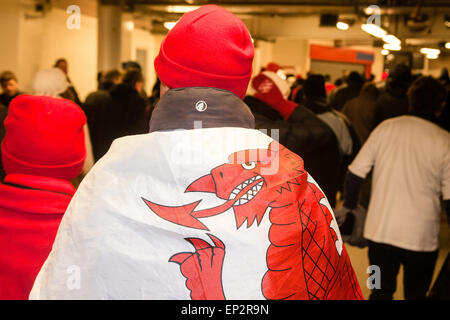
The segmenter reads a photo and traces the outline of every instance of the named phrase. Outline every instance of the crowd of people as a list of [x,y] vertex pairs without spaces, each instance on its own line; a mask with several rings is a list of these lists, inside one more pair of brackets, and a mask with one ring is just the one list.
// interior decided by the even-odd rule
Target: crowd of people
[[[191,36],[183,32],[183,20],[188,26],[196,11],[185,15],[170,34],[154,64],[158,78],[149,96],[144,89],[144,77],[138,62],[124,62],[121,70],[108,70],[98,74],[98,88],[82,101],[68,75],[68,61],[59,58],[52,68],[39,71],[33,79],[33,92],[22,93],[17,77],[10,71],[1,72],[0,119],[1,158],[0,177],[0,299],[28,299],[34,283],[32,298],[72,297],[55,287],[58,280],[58,265],[70,252],[87,259],[105,259],[105,263],[132,264],[121,260],[117,252],[111,261],[105,255],[89,251],[99,242],[74,244],[78,238],[85,240],[91,236],[82,232],[98,223],[122,224],[120,219],[96,221],[102,217],[102,211],[117,215],[118,202],[130,202],[123,194],[138,188],[129,181],[144,180],[169,194],[154,197],[159,201],[180,198],[172,193],[182,184],[172,176],[167,180],[157,180],[158,172],[138,179],[135,172],[145,164],[157,171],[163,170],[163,146],[171,143],[171,139],[146,142],[140,138],[124,140],[119,138],[140,135],[167,134],[176,129],[193,129],[183,122],[185,102],[198,98],[196,89],[206,88],[210,91],[200,92],[209,112],[199,109],[204,128],[242,127],[248,129],[278,130],[278,143],[303,159],[293,183],[288,172],[275,185],[284,183],[301,197],[306,191],[296,186],[305,170],[313,179],[324,193],[331,209],[344,208],[345,217],[341,227],[347,223],[358,204],[368,210],[363,236],[368,240],[370,264],[380,266],[383,273],[381,289],[372,290],[371,299],[392,299],[400,264],[405,268],[405,299],[424,299],[429,288],[437,257],[440,218],[444,209],[449,216],[450,182],[450,78],[446,69],[439,78],[412,74],[408,66],[401,64],[391,69],[386,80],[377,82],[353,71],[331,84],[329,76],[311,72],[304,78],[299,75],[291,86],[282,75],[282,61],[269,63],[251,79],[252,45],[247,35],[239,31],[215,44],[219,52],[202,57],[201,46],[191,40],[192,55],[180,49]],[[209,10],[216,20],[200,15],[197,36],[217,32],[207,25],[222,22],[232,31],[234,27],[226,10],[207,5],[197,10]],[[93,291],[84,297],[124,297],[103,277],[110,273],[105,273],[85,286]],[[357,288],[350,294],[346,281],[358,288],[351,271],[341,279],[345,293],[339,294],[324,290],[324,298],[363,298]],[[213,213],[195,216],[195,211],[183,207],[181,211],[190,211],[187,215],[173,218],[177,227],[194,227],[198,217],[210,217]],[[174,259],[181,267],[184,276],[190,281],[197,279],[184,269],[193,257],[185,255],[184,260]],[[337,231],[322,249],[328,256],[330,247],[341,238]],[[131,217],[130,228],[142,229],[140,215]],[[264,283],[263,296],[282,298],[283,288],[269,294]],[[196,238],[189,241],[202,249],[210,248]],[[266,273],[265,280],[276,284],[277,277]],[[307,298],[318,297],[321,292],[308,290]],[[142,289],[134,288],[125,290],[133,297]],[[173,169],[186,178],[186,167]],[[149,201],[147,205],[156,213],[160,207]],[[346,252],[338,249],[340,259],[348,259]],[[157,287],[159,282],[154,279],[143,282]],[[218,194],[218,177],[213,173],[214,185]],[[223,243],[210,235],[218,249]],[[245,167],[260,161],[246,159]],[[220,58],[225,60],[226,70],[220,68]],[[104,210],[96,200],[108,202]],[[139,283],[132,276],[129,287]],[[192,295],[200,289],[191,285]],[[247,131],[237,131],[245,139]],[[163,289],[161,297],[171,297]],[[245,48],[229,45],[234,41]],[[92,237],[110,237],[102,233]],[[209,298],[203,291],[198,297]],[[246,94],[248,82],[252,93]],[[93,167],[101,159],[102,165]],[[142,297],[153,297],[152,292]]]

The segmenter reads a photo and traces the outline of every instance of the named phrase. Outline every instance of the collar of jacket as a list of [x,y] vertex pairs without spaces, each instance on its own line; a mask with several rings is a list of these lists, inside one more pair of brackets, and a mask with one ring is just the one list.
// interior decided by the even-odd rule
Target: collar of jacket
[[322,97],[306,97],[304,101],[304,105],[315,114],[320,114],[331,111],[331,108],[327,105],[326,98]]
[[171,89],[165,93],[159,101],[154,110],[150,122],[150,132],[167,130],[186,129],[214,128],[219,127],[237,127],[254,129],[255,125],[255,119],[248,106],[237,96],[229,91],[215,88],[197,87],[190,87],[188,88],[181,88]]
[[68,181],[60,179],[22,174],[10,174],[5,177],[3,184],[0,184],[0,206],[6,208],[24,212],[33,213],[60,214],[64,213],[70,201],[76,190],[72,184]]

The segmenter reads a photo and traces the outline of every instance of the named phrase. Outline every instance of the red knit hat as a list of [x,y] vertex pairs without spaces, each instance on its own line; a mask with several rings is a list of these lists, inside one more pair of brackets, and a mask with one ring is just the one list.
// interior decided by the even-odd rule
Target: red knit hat
[[254,54],[254,50],[250,34],[242,21],[230,12],[216,5],[205,5],[196,10],[184,14],[175,26],[168,34],[161,45],[159,54],[154,61],[154,65],[160,80],[170,88],[191,87],[210,87],[228,90],[243,98],[245,95],[252,72],[252,62]]
[[256,76],[252,81],[252,86],[257,92],[253,95],[258,99],[262,101],[271,107],[279,112],[285,119],[289,118],[294,109],[299,105],[295,103],[286,99],[290,89],[287,84],[282,82],[283,80],[277,76],[274,72],[270,72],[266,71]]
[[1,145],[3,166],[7,174],[16,173],[29,174],[70,180],[81,173],[86,155],[83,125],[86,123],[86,117],[80,107],[71,101],[65,99],[42,96],[21,95],[13,99],[9,107],[8,115],[5,121],[6,134]]

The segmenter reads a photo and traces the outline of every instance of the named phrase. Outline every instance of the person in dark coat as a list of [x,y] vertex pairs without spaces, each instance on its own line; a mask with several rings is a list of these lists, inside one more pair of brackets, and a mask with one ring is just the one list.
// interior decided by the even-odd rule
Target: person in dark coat
[[12,100],[19,95],[24,93],[19,90],[18,85],[18,81],[16,75],[10,71],[5,71],[0,74],[0,84],[3,91],[0,95],[0,104],[4,105],[7,108]]
[[380,93],[375,84],[368,82],[363,87],[359,96],[348,101],[344,106],[341,113],[345,114],[350,121],[357,135],[361,145],[365,142],[374,126],[375,107],[375,103]]
[[106,72],[101,73],[98,83],[98,90],[89,94],[86,99],[83,105],[81,106],[86,115],[90,136],[92,137],[97,129],[96,128],[96,118],[99,110],[102,110],[103,106],[108,102],[110,97],[109,90],[115,85],[121,83],[121,75],[118,70],[114,69]]
[[409,67],[403,64],[399,64],[394,67],[386,80],[385,92],[379,96],[376,102],[374,120],[374,128],[383,121],[387,119],[406,114],[408,113],[409,101],[408,103],[407,92],[412,80],[411,71]]
[[364,83],[364,79],[357,71],[352,71],[345,80],[346,85],[340,89],[338,89],[332,97],[330,103],[331,107],[339,111],[340,111],[346,102],[351,99],[358,96],[362,87]]
[[450,80],[449,73],[447,68],[443,68],[441,71],[441,76],[440,74],[439,80],[444,86],[446,88],[447,96],[444,108],[441,114],[437,119],[436,122],[439,126],[448,131],[450,131]]
[[322,188],[332,207],[336,205],[336,195],[338,187],[338,174],[340,162],[340,156],[337,138],[328,125],[307,108],[286,99],[289,95],[289,86],[273,72],[264,71],[252,80],[252,85],[256,92],[253,96],[246,96],[244,101],[250,108],[255,118],[255,129],[279,129],[279,142],[295,153],[299,154],[304,161],[305,168]]
[[344,114],[330,107],[326,101],[326,91],[325,78],[321,75],[310,75],[306,80],[303,87],[303,92],[304,98],[302,104],[328,125],[335,135],[338,143],[340,153],[339,164],[339,169],[336,174],[338,177],[338,190],[342,192],[346,170],[347,172],[347,167],[353,160],[360,148],[359,140],[351,123]]
[[89,101],[88,105],[84,108],[89,108],[91,104],[99,103],[96,107],[95,118],[95,122],[90,130],[92,145],[94,156],[94,161],[98,161],[108,150],[114,140],[120,137],[129,135],[146,133],[148,127],[146,115],[145,111],[147,103],[143,97],[139,94],[143,84],[143,74],[138,70],[134,69],[126,72],[122,79],[122,82],[113,86],[109,91],[109,96],[105,99],[101,98],[94,101]]

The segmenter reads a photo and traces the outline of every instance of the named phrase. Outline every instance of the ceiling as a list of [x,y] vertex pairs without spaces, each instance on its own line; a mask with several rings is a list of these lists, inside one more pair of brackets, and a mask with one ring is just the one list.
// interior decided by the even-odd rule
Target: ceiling
[[423,12],[429,11],[438,8],[450,9],[450,0],[281,0],[277,1],[271,0],[218,0],[214,1],[204,0],[100,0],[105,4],[119,4],[130,10],[134,10],[145,7],[152,10],[167,11],[169,6],[197,6],[207,4],[217,4],[225,7],[236,13],[261,14],[306,14],[328,12],[345,13],[357,13],[362,12],[364,8],[374,5],[378,6],[383,14],[393,14],[411,12],[415,7],[420,7]]

